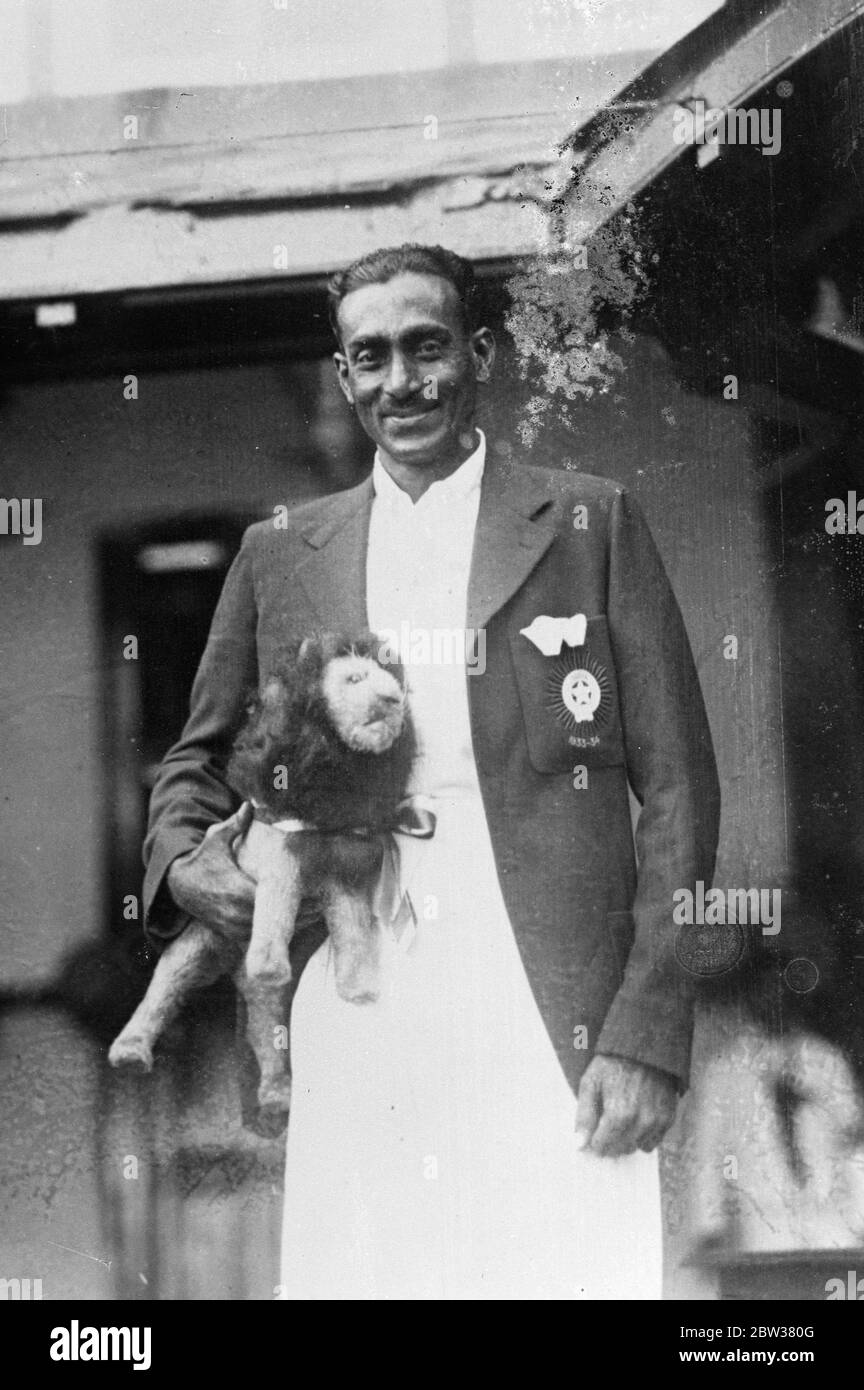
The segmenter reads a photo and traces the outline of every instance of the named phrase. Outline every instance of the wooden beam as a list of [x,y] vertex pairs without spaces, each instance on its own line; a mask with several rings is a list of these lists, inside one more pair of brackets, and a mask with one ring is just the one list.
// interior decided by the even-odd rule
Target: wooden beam
[[[649,61],[647,53],[629,53],[598,61],[563,60],[455,68],[440,72],[251,88],[129,93],[113,97],[25,103],[7,109],[0,151],[0,296],[7,299],[46,298],[169,286],[190,286],[321,274],[378,245],[409,239],[438,240],[480,260],[504,259],[536,251],[546,233],[538,208],[562,179],[556,144]],[[130,114],[140,117],[135,140],[123,140],[124,123]]]
[[298,204],[287,210],[238,211],[227,217],[197,217],[189,210],[109,207],[62,226],[8,231],[0,239],[0,299],[36,299],[121,291],[126,289],[252,281],[280,275],[290,278],[321,275],[379,246],[410,240],[438,241],[475,260],[497,260],[534,253],[545,246],[546,226],[537,201],[522,197],[504,181],[454,179],[421,189],[405,200],[384,197],[359,204]]
[[124,204],[141,206],[199,208],[357,196],[410,189],[436,180],[507,172],[521,166],[540,167],[555,159],[555,143],[563,137],[570,119],[550,112],[469,122],[440,122],[429,139],[421,110],[414,125],[386,127],[371,133],[364,130],[281,136],[239,144],[223,141],[217,146],[129,146],[125,149],[7,161],[0,165],[0,205],[5,222],[44,220]]

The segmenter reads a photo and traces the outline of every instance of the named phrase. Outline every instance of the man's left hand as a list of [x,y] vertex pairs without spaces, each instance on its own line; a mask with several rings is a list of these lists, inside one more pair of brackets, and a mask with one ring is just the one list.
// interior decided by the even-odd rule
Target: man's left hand
[[598,1054],[592,1059],[583,1076],[579,1087],[576,1129],[578,1145],[599,1155],[613,1157],[631,1153],[638,1149],[648,1152],[656,1148],[673,1122],[677,1106],[677,1088],[674,1078],[666,1072],[623,1058]]

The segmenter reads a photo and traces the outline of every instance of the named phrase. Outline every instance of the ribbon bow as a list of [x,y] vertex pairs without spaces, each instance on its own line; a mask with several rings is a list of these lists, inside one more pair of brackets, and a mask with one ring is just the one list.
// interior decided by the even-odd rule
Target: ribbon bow
[[[413,860],[417,852],[409,850],[407,845],[400,845],[394,836],[403,834],[411,841],[429,840],[434,836],[437,820],[430,798],[418,794],[405,797],[399,804],[385,841],[383,859],[373,899],[373,913],[407,949],[418,919],[408,890],[412,872],[405,859]],[[289,833],[315,829],[310,823],[297,819],[285,819],[270,823],[274,830]],[[368,827],[356,827],[347,833],[369,838],[373,833]]]
[[[406,797],[399,803],[394,817],[387,829],[392,833],[404,834],[415,839],[431,839],[434,835],[437,821],[430,799],[418,794]],[[286,818],[270,822],[273,829],[286,833],[291,833],[318,829],[312,823],[296,818]],[[348,830],[337,832],[367,838],[376,833],[367,826],[357,826]]]

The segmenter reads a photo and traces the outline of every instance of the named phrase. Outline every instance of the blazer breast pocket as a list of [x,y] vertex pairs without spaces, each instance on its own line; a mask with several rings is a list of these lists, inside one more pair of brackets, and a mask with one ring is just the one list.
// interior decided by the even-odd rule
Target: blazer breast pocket
[[588,618],[584,643],[577,647],[563,645],[558,656],[545,656],[530,639],[518,631],[510,636],[511,652],[514,663],[530,761],[539,772],[564,773],[581,764],[588,767],[621,765],[626,761],[616,677],[606,617]]

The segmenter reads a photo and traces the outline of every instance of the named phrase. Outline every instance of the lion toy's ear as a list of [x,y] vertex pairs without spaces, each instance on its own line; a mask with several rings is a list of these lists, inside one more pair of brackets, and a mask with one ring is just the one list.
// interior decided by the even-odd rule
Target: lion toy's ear
[[335,633],[319,631],[306,636],[295,649],[294,664],[300,668],[307,668],[311,671],[320,670],[344,648],[344,639]]

